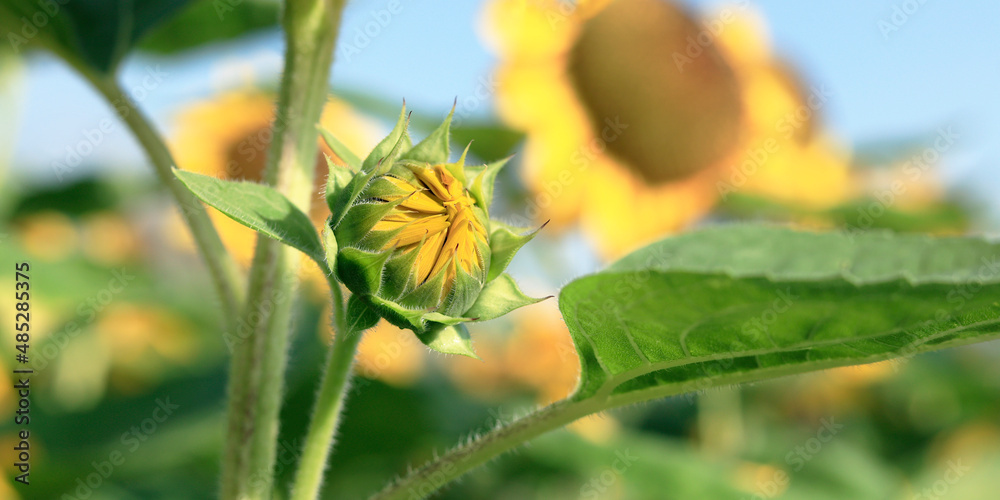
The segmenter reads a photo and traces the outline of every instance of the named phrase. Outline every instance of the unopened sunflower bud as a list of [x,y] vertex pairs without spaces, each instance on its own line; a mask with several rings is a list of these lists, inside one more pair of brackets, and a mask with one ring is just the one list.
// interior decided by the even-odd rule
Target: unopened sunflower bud
[[488,213],[493,194],[493,182],[503,162],[477,167],[465,167],[465,153],[456,163],[449,163],[448,132],[451,116],[423,142],[411,147],[406,130],[405,109],[393,131],[367,157],[350,180],[332,178],[326,195],[333,214],[329,223],[336,241],[336,262],[330,262],[339,279],[352,293],[389,322],[414,331],[423,342],[436,350],[474,356],[463,322],[491,319],[538,301],[523,294],[504,270],[516,251],[534,236],[489,219]]

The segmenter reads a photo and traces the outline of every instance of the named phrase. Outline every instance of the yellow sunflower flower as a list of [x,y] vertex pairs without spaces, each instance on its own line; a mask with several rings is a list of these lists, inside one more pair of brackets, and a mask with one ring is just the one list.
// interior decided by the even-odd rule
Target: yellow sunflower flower
[[828,206],[854,194],[848,153],[817,127],[815,115],[825,97],[808,94],[785,67],[774,58],[758,19],[736,7],[708,19],[721,29],[710,30],[711,22],[700,23],[678,6],[662,0],[581,1],[574,8],[556,0],[496,0],[490,3],[485,14],[485,32],[499,54],[497,105],[500,116],[508,124],[527,133],[523,157],[525,182],[534,193],[527,216],[550,221],[555,229],[579,222],[602,255],[609,258],[686,226],[706,215],[725,193],[744,190],[789,201]]
[[683,50],[686,36],[697,36],[699,28],[681,8],[659,0],[634,0],[618,2],[581,2],[571,10],[556,0],[496,0],[487,6],[485,29],[501,60],[497,73],[497,109],[504,122],[527,133],[523,157],[525,181],[535,194],[527,212],[559,229],[579,220],[605,256],[615,256],[642,242],[682,227],[706,213],[716,201],[716,179],[737,145],[742,109],[734,75],[711,46],[681,72],[669,55]]
[[411,181],[389,176],[384,178],[397,189],[396,193],[382,196],[387,203],[400,202],[397,206],[374,225],[373,231],[400,231],[386,241],[381,250],[395,248],[404,253],[413,250],[418,252],[414,265],[417,283],[423,283],[443,269],[445,273],[444,286],[441,293],[446,296],[450,291],[460,265],[465,273],[481,273],[484,260],[479,249],[488,239],[486,227],[473,211],[475,201],[467,192],[463,184],[452,175],[444,165],[436,165],[430,168],[408,165],[415,178]]
[[[274,95],[256,91],[238,91],[223,94],[206,101],[193,104],[179,113],[171,143],[175,158],[180,168],[220,178],[259,181],[266,164],[266,158],[272,138],[271,124],[274,118]],[[327,103],[321,118],[321,126],[330,131],[351,149],[361,150],[377,136],[378,126],[359,115],[344,102],[334,99]],[[256,237],[255,232],[214,210],[210,210],[210,215],[224,243],[237,261],[248,266],[254,252]],[[321,195],[327,175],[328,167],[321,154],[317,156],[317,173],[315,183],[315,195],[309,215],[319,227],[330,213]],[[190,236],[177,220],[172,232],[184,248],[192,248]],[[316,135],[323,153],[335,157],[332,151]],[[318,272],[308,261],[305,265]]]
[[827,208],[858,194],[858,183],[851,170],[851,156],[848,150],[820,127],[818,118],[831,95],[822,85],[806,88],[790,68],[773,56],[763,20],[750,9],[730,9],[734,14],[717,36],[716,44],[734,71],[746,106],[740,154],[718,185],[720,194],[724,195],[731,191],[744,191],[811,208]]

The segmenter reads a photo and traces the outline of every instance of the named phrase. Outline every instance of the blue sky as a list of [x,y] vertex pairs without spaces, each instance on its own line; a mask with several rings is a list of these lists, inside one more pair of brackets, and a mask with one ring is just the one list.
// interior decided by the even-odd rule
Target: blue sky
[[[960,137],[946,159],[947,177],[951,182],[977,186],[982,195],[1000,187],[1000,174],[992,167],[1000,162],[1000,149],[993,138],[1000,137],[1000,52],[1000,32],[994,28],[1000,16],[1000,3],[985,1],[946,2],[939,0],[851,0],[800,2],[761,0],[749,3],[766,17],[775,51],[790,61],[810,84],[827,87],[832,97],[822,110],[825,126],[850,144],[934,134],[938,127],[951,125]],[[334,68],[334,85],[341,88],[362,89],[393,99],[406,98],[417,110],[447,109],[455,98],[469,97],[487,80],[495,61],[477,33],[483,2],[402,1],[402,8],[368,41],[358,35],[385,10],[389,0],[361,0],[352,2],[345,17],[340,44],[356,44],[360,50],[348,57],[342,52]],[[55,59],[37,56],[27,63],[22,83],[21,123],[14,147],[15,166],[28,167],[38,183],[53,179],[51,164],[66,155],[65,149],[81,140],[112,112],[88,88]],[[151,66],[165,72],[164,83],[149,91],[141,105],[168,131],[177,105],[250,80],[271,81],[280,70],[281,39],[277,33],[255,36],[249,43],[217,45],[170,61],[135,58],[127,62],[123,76],[126,86],[138,85]],[[135,169],[142,157],[126,131],[118,123],[103,136],[90,159],[102,168]],[[725,3],[712,0],[687,0],[692,9],[709,13]],[[470,113],[489,113],[489,102],[474,105]]]

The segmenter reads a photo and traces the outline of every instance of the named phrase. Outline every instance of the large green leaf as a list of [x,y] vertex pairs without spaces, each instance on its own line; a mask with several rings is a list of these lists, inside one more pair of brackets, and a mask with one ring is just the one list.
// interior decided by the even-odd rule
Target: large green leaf
[[90,67],[99,73],[112,74],[118,64],[137,42],[153,28],[176,14],[192,0],[103,0],[69,1],[0,0],[0,32],[5,40],[18,50],[24,45],[40,42],[63,57],[75,59],[79,63]]
[[170,54],[199,47],[209,43],[234,39],[255,32],[278,28],[280,2],[268,0],[196,0],[182,12],[153,30],[149,34],[139,45],[139,50],[160,54]]
[[175,169],[174,173],[188,189],[200,199],[229,217],[246,226],[301,251],[318,263],[322,270],[326,268],[325,252],[316,230],[308,216],[296,207],[283,195],[269,186],[243,181],[227,181],[191,172]]
[[562,290],[559,304],[581,359],[582,375],[574,400],[594,399],[594,408],[609,408],[644,400],[725,385],[847,365],[862,364],[1000,337],[1000,246],[977,238],[936,238],[880,232],[806,233],[784,228],[746,225],[711,228],[662,241],[629,255],[601,273],[575,280]]

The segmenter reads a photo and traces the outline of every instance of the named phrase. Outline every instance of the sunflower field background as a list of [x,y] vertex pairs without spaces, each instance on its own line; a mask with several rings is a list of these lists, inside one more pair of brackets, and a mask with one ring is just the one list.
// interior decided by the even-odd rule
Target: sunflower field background
[[[386,133],[405,97],[415,133],[425,136],[454,102],[453,141],[482,163],[514,155],[498,182],[497,217],[521,226],[547,225],[511,266],[528,293],[541,297],[648,242],[717,221],[765,221],[802,227],[946,234],[998,233],[996,137],[1000,130],[998,38],[992,24],[1000,9],[990,2],[877,1],[812,2],[677,0],[491,0],[468,2],[361,0],[349,3],[335,58],[333,84],[321,123],[358,154]],[[32,484],[15,486],[16,468],[5,457],[0,499],[187,499],[215,497],[221,450],[228,347],[218,329],[219,305],[178,212],[151,175],[131,135],[107,105],[58,59],[7,36],[23,32],[17,20],[0,45],[0,247],[4,261],[31,261],[33,276]],[[1000,346],[995,342],[905,359],[672,398],[580,420],[482,468],[438,495],[448,499],[994,499],[1000,485]],[[570,337],[553,299],[474,328],[478,360],[432,354],[411,335],[383,322],[363,339],[338,448],[327,472],[327,498],[363,498],[393,476],[472,433],[483,432],[573,391],[580,369]],[[282,52],[276,1],[193,0],[142,39],[123,64],[124,88],[162,131],[181,168],[226,179],[259,180],[269,145]],[[304,432],[330,330],[322,276],[315,266],[302,268],[280,440],[279,480],[288,481]],[[224,243],[244,267],[253,256],[253,232],[210,210]],[[19,402],[12,382],[0,384],[0,456],[9,457],[18,439],[10,418]],[[327,163],[318,156],[317,198],[310,216],[318,226],[328,216],[321,195]],[[11,374],[12,342],[2,343],[0,373]],[[12,310],[13,298],[3,292],[0,310]],[[5,321],[0,336],[13,336]]]

